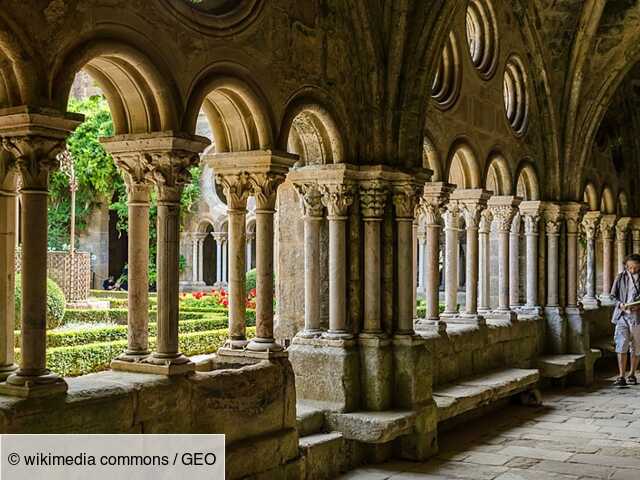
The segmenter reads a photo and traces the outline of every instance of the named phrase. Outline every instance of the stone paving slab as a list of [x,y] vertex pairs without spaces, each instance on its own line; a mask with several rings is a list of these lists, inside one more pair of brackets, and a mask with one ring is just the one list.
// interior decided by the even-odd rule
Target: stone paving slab
[[[640,480],[640,386],[626,389],[612,388],[613,376],[599,378],[594,386],[587,390],[578,387],[544,392],[544,406],[536,408],[512,405],[481,418],[469,422],[439,437],[440,451],[436,458],[424,463],[396,462],[390,470],[376,470],[377,466],[358,469],[343,478],[347,479],[394,480],[424,479],[521,480],[588,480],[596,479],[619,480]],[[463,388],[479,386],[465,384]]]

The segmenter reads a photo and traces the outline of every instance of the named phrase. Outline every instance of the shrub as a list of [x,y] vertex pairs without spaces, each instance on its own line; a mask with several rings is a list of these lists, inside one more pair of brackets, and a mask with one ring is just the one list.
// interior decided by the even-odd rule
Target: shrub
[[[62,324],[65,313],[66,301],[64,294],[58,285],[52,280],[48,278],[47,281],[47,318],[46,323],[47,329],[52,329],[57,327]],[[15,306],[16,324],[19,329],[20,326],[21,302],[22,288],[20,274],[16,274],[15,283]]]
[[[125,349],[127,344],[125,340],[96,343],[78,346],[67,346],[47,349],[47,367],[59,374],[65,376],[76,376],[107,369],[111,360],[117,356]],[[226,328],[206,331],[181,334],[179,338],[180,351],[187,355],[193,355],[213,352],[223,344],[228,335]],[[247,338],[255,337],[255,327],[247,328]],[[153,337],[149,339],[151,349],[155,348],[156,339]],[[16,361],[20,360],[20,351],[16,349]]]
[[[110,322],[125,325],[127,324],[128,309],[67,309],[65,313],[63,322],[64,324],[73,323],[99,323]],[[179,320],[191,320],[200,319],[205,316],[205,312],[192,312],[188,311],[179,313]],[[152,309],[149,313],[149,321],[154,323],[157,319],[157,311]]]
[[248,292],[256,288],[256,270],[255,268],[246,272],[245,280],[246,290]]

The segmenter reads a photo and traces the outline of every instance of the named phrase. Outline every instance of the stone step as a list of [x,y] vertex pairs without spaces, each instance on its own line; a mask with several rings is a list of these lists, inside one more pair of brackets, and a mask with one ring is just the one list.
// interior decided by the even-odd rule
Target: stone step
[[316,408],[306,405],[301,402],[297,402],[296,407],[296,424],[299,437],[303,437],[322,432],[324,428],[324,412]]
[[340,431],[346,439],[375,444],[388,442],[400,436],[411,433],[418,417],[423,412],[410,410],[379,411],[366,411],[343,413],[328,413],[326,418],[328,426],[332,431]]
[[540,379],[540,375],[538,369],[521,369],[512,368],[491,372],[461,380],[457,382],[436,387],[433,392],[433,398],[438,408],[438,421],[441,422],[482,406],[487,405],[500,399],[508,397],[535,387]]
[[545,378],[562,378],[567,376],[571,373],[576,371],[585,369],[585,354],[560,354],[558,355],[548,355],[539,357],[537,364],[541,376]]
[[331,432],[308,435],[299,439],[299,445],[301,456],[305,464],[305,472],[311,472],[313,477],[308,476],[305,478],[322,479],[331,479],[336,478],[343,469],[346,462],[343,434],[336,432]]

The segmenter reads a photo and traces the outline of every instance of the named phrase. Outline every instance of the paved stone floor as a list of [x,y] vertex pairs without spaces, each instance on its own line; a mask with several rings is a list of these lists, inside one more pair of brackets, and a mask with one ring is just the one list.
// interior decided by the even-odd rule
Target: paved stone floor
[[602,376],[594,387],[588,390],[577,388],[543,392],[544,404],[541,408],[511,405],[499,411],[470,422],[440,437],[440,455],[426,463],[397,462],[360,468],[345,475],[340,479],[399,480],[412,479],[537,480],[550,479],[559,480],[584,479],[640,480],[640,386],[621,389],[611,387],[609,378]]

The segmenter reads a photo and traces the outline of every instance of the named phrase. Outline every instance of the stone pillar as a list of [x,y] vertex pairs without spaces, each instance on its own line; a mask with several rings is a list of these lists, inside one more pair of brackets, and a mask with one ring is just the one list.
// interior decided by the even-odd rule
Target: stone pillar
[[447,317],[454,317],[458,315],[457,295],[458,293],[458,268],[460,217],[461,213],[458,203],[450,200],[444,213],[445,237],[445,257],[444,261],[445,267],[445,309],[442,316]]
[[247,257],[246,271],[249,272],[252,268],[252,243],[256,237],[256,232],[253,232],[247,231],[247,246],[246,259]]
[[627,235],[631,222],[631,217],[623,217],[617,220],[615,227],[615,231],[616,259],[614,276],[623,271],[625,267],[624,262],[625,258],[627,255]]
[[466,268],[465,279],[466,303],[465,310],[461,316],[467,321],[472,321],[477,323],[484,324],[484,318],[478,315],[479,252],[479,226],[482,212],[486,207],[490,193],[483,190],[468,189],[466,190],[456,190],[452,195],[452,199],[458,202],[462,209],[465,221],[466,243]]
[[493,217],[490,210],[486,209],[482,212],[479,224],[479,286],[478,309],[481,314],[486,314],[491,312],[490,292],[490,242],[491,226],[493,221]]
[[600,223],[600,232],[602,237],[603,255],[603,259],[602,290],[600,295],[600,299],[602,303],[610,304],[614,302],[610,293],[613,281],[614,254],[613,249],[613,240],[614,228],[616,221],[616,215],[612,214],[602,215]]
[[192,232],[189,237],[191,241],[192,245],[192,283],[195,285],[198,281],[199,276],[198,243],[196,237],[196,232]]
[[347,339],[352,338],[352,333],[347,328],[347,291],[346,224],[348,217],[348,212],[354,198],[353,185],[349,183],[321,183],[320,188],[322,195],[322,203],[328,209],[329,231],[329,330],[322,335],[327,338]]
[[300,198],[304,213],[304,319],[305,323],[304,330],[295,335],[305,338],[311,338],[319,336],[322,332],[320,314],[320,276],[321,272],[320,253],[320,231],[323,218],[323,206],[321,200],[321,195],[316,182],[294,184]]
[[632,219],[631,227],[632,239],[632,253],[636,254],[640,254],[640,218],[636,217]]
[[274,286],[274,217],[278,186],[285,180],[285,174],[293,163],[290,157],[279,157],[273,156],[268,164],[262,166],[267,170],[251,174],[250,179],[256,203],[256,336],[247,346],[247,350],[258,351],[280,351],[284,349],[276,343],[274,337],[274,312],[273,308]]
[[417,289],[424,294],[425,290],[426,260],[425,262],[426,248],[426,239],[427,237],[426,228],[420,228],[419,226],[417,235],[418,241],[418,282]]
[[198,234],[197,240],[198,246],[198,284],[203,285],[205,284],[204,279],[204,242],[207,235],[206,233]]
[[578,231],[585,205],[577,202],[568,202],[561,205],[561,211],[565,220],[566,238],[566,295],[567,303],[566,307],[567,323],[567,352],[585,354],[590,353],[589,322],[583,315],[582,305],[578,305]]
[[221,248],[222,254],[222,281],[224,285],[229,286],[229,275],[228,271],[231,267],[231,262],[229,259],[229,241],[226,239],[230,238],[230,228],[229,233],[225,233],[222,238]]
[[15,160],[10,157],[4,159],[0,157],[0,271],[5,272],[0,278],[0,381],[4,381],[8,376],[16,370],[18,366],[14,363],[15,297],[15,262],[17,205],[16,196],[16,176]]
[[[21,275],[22,287],[21,310],[21,356],[19,369],[6,378],[6,382],[0,385],[0,394],[24,397],[38,397],[66,393],[67,385],[63,379],[46,368],[47,271],[48,193],[50,172],[59,166],[57,156],[65,146],[65,138],[78,124],[81,119],[75,115],[33,114],[27,109],[15,109],[1,117],[0,132],[3,147],[13,158],[7,162],[15,163],[21,176],[21,220],[22,256]],[[11,354],[4,352],[4,363],[9,370],[13,369]],[[4,289],[9,287],[13,270],[5,272]],[[13,327],[12,319],[1,319],[4,331]],[[3,183],[7,180],[8,168],[2,173]],[[5,259],[5,265],[11,265],[11,260]],[[5,312],[11,308],[4,307]]]
[[492,214],[496,227],[498,238],[498,306],[496,310],[492,315],[496,315],[510,319],[515,319],[515,313],[510,309],[509,302],[509,270],[510,266],[509,253],[509,238],[512,226],[513,219],[521,200],[517,197],[509,196],[494,196],[489,199],[488,204]]
[[442,334],[446,330],[446,322],[440,321],[439,306],[439,295],[440,279],[439,270],[440,248],[440,238],[443,209],[449,198],[450,194],[453,190],[453,185],[440,182],[425,183],[419,211],[424,219],[425,233],[425,245],[422,263],[425,274],[425,296],[426,312],[425,319],[417,321],[417,329],[435,325]]
[[157,309],[157,338],[155,351],[140,362],[144,372],[171,375],[185,374],[194,371],[195,366],[189,358],[180,353],[178,328],[179,318],[179,240],[180,218],[180,199],[183,188],[191,179],[190,168],[199,162],[199,153],[210,143],[206,138],[183,134],[176,137],[172,132],[166,136],[164,132],[157,136],[140,140],[146,149],[157,194]]
[[223,257],[222,253],[223,249],[223,244],[226,238],[226,232],[212,232],[216,245],[216,280],[215,285],[219,287],[223,286]]
[[544,206],[544,215],[547,246],[547,300],[545,308],[545,316],[547,328],[547,346],[551,352],[555,354],[566,353],[567,343],[567,322],[562,308],[559,304],[559,278],[560,258],[559,245],[562,215],[559,205],[547,202]]
[[244,172],[233,171],[223,174],[217,170],[213,170],[217,172],[216,182],[222,186],[227,202],[228,226],[228,243],[223,238],[222,245],[222,282],[226,281],[227,267],[226,253],[228,248],[229,258],[229,279],[227,283],[228,287],[229,309],[229,339],[224,348],[235,349],[242,349],[247,345],[246,334],[246,302],[245,279],[245,246],[246,242],[245,233],[247,199],[251,193],[251,186],[248,175]]
[[512,221],[511,229],[509,239],[509,300],[510,308],[517,309],[521,306],[520,297],[520,249],[521,227],[521,217],[519,213],[516,213]]
[[112,156],[124,179],[128,197],[128,329],[128,344],[125,352],[111,362],[111,368],[118,370],[130,370],[132,365],[149,355],[148,333],[149,313],[149,224],[150,190],[152,186],[152,171],[149,159],[144,150],[144,146],[133,138],[128,141],[116,140],[112,137],[102,142],[105,148]]
[[584,216],[582,222],[582,227],[585,234],[586,242],[586,290],[585,295],[582,299],[583,306],[587,308],[596,308],[600,306],[600,302],[596,295],[596,235],[598,230],[601,215],[599,211],[589,211]]
[[394,183],[393,199],[397,232],[397,251],[396,255],[397,279],[397,324],[396,335],[412,335],[414,331],[413,325],[414,279],[413,256],[413,226],[417,196],[416,186],[411,182]]
[[542,314],[538,294],[538,256],[540,203],[539,201],[525,201],[520,204],[520,213],[524,221],[526,244],[526,302],[525,306],[522,310],[527,313],[538,315]]
[[386,183],[376,180],[360,183],[360,204],[364,227],[364,322],[363,335],[379,335],[383,333],[381,322],[381,268],[382,264],[381,245],[381,225],[385,210],[386,198],[388,194]]

